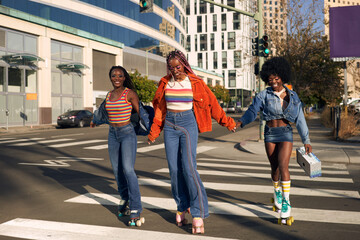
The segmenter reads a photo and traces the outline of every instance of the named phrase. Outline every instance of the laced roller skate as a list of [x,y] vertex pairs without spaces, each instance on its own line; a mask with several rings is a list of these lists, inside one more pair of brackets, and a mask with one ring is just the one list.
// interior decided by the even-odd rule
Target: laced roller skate
[[128,223],[129,226],[135,226],[135,225],[139,227],[143,224],[145,223],[145,219],[144,217],[140,217],[140,212],[136,210],[131,210],[130,217],[130,221]]
[[282,208],[282,195],[281,191],[278,191],[274,190],[274,196],[275,197],[271,198],[271,202],[274,203],[272,210],[275,212],[280,213],[280,212]]
[[192,234],[204,234],[205,230],[204,232],[204,223],[202,218],[195,217],[194,219],[193,217],[192,228]]
[[185,215],[186,213],[190,213],[189,209],[186,210],[182,212],[177,211],[176,216],[176,222],[177,226],[181,227],[182,226],[187,224],[187,219],[186,221]]
[[130,211],[129,204],[128,200],[120,200],[120,202],[118,208],[118,216],[119,218],[124,216],[128,216],[130,215]]
[[290,201],[284,198],[282,200],[282,208],[280,214],[280,218],[278,220],[278,224],[283,225],[287,225],[291,226],[294,221],[294,219],[291,215],[290,217],[291,210]]

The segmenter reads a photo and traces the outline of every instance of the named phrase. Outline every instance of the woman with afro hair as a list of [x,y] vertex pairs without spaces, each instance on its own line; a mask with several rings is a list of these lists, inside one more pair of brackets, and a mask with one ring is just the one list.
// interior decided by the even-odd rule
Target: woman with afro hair
[[297,129],[305,148],[307,154],[313,151],[310,144],[309,133],[302,108],[302,104],[297,94],[293,91],[287,88],[285,84],[290,81],[291,73],[291,68],[288,62],[282,57],[273,57],[265,62],[262,67],[260,74],[261,78],[269,87],[257,94],[252,103],[246,112],[237,122],[237,127],[243,127],[255,120],[258,112],[262,111],[263,117],[266,122],[264,133],[264,138],[266,153],[271,166],[271,176],[274,188],[274,205],[273,210],[280,212],[281,223],[286,223],[286,219],[293,221],[293,217],[290,217],[291,209],[289,197],[290,193],[290,175],[288,167],[293,145],[293,131],[290,122],[295,123]]

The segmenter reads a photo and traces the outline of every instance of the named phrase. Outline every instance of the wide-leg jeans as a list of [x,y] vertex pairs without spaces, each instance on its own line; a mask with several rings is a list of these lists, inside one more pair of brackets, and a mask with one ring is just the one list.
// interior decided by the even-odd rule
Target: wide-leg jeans
[[118,186],[118,190],[120,197],[124,200],[129,200],[129,204],[130,210],[135,210],[142,211],[141,198],[138,181],[134,168],[136,158],[137,144],[137,138],[132,124],[128,124],[121,127],[115,127],[109,126],[108,145],[108,149],[111,163],[116,181]]
[[198,217],[205,218],[209,216],[208,209],[208,202],[206,192],[197,170],[196,161],[196,153],[198,137],[198,129],[195,117],[192,110],[181,112],[179,113],[167,112],[164,129],[164,137],[165,147],[168,164],[171,180],[171,184],[172,194],[176,202],[178,211],[182,212],[190,207],[190,211],[193,217]]

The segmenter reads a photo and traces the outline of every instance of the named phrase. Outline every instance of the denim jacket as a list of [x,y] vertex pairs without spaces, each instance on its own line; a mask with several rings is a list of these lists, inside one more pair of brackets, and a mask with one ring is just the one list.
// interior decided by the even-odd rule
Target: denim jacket
[[250,123],[256,119],[258,111],[262,111],[264,120],[268,121],[276,119],[285,119],[296,124],[296,127],[303,143],[304,144],[310,144],[309,132],[304,115],[302,108],[302,104],[297,94],[293,91],[284,86],[289,94],[290,92],[290,100],[287,108],[283,111],[281,106],[280,99],[274,92],[272,88],[269,87],[259,93],[254,99],[252,103],[248,109],[245,113],[240,119],[242,123],[242,127]]
[[[132,113],[131,118],[131,123],[133,124],[135,131],[137,135],[148,135],[152,124],[152,120],[154,115],[152,107],[147,106],[143,106],[142,102],[140,100],[139,103],[139,108],[140,118],[137,113]],[[97,125],[105,124],[109,124],[109,119],[108,114],[105,107],[107,96],[106,96],[105,100],[102,102],[100,106],[94,113],[92,122]]]

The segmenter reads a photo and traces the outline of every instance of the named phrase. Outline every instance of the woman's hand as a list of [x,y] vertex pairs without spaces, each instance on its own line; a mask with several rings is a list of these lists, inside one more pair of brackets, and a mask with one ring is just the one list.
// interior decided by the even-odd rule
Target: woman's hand
[[306,154],[308,154],[312,152],[312,146],[309,144],[304,144],[304,149],[305,147]]
[[236,125],[231,131],[235,133],[237,128]]
[[92,128],[96,127],[96,123],[95,125],[91,120],[90,124],[90,128]]
[[155,140],[151,141],[148,137],[148,141],[147,141],[150,146],[151,143],[155,143]]
[[240,128],[242,124],[242,122],[241,121],[237,121],[236,123],[236,127],[234,128]]

